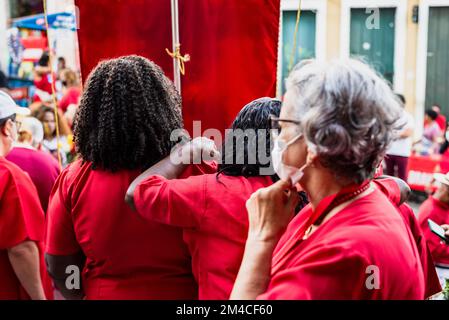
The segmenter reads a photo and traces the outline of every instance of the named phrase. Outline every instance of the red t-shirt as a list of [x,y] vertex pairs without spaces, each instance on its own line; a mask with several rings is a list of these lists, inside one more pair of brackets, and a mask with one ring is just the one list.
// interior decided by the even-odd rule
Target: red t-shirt
[[412,208],[406,203],[400,205],[400,190],[396,182],[392,179],[385,178],[387,179],[378,179],[374,180],[375,183],[379,188],[392,202],[398,209],[414,238],[419,254],[423,269],[426,284],[425,297],[429,297],[437,293],[441,292],[441,287],[427,243],[425,239],[424,234],[414,213]]
[[435,121],[436,121],[439,127],[442,131],[443,132],[447,131],[446,130],[446,117],[444,115],[440,114],[439,114]]
[[60,172],[58,162],[49,154],[44,152],[26,148],[16,147],[10,152],[6,158],[17,165],[23,170],[28,173],[31,179],[36,187],[42,207],[46,213],[48,205],[49,197],[53,186]]
[[[197,299],[197,286],[191,272],[190,256],[182,238],[182,229],[146,221],[130,209],[124,200],[126,191],[131,183],[138,175],[140,171],[121,171],[113,173],[100,170],[92,170],[91,164],[77,161],[64,170],[58,179],[52,192],[47,217],[47,242],[46,253],[53,255],[72,255],[82,250],[87,259],[83,272],[83,286],[87,299]],[[216,169],[204,165],[184,173],[184,175],[205,173]]]
[[412,235],[394,206],[377,188],[368,195],[354,201],[323,224],[306,240],[298,239],[297,232],[313,211],[310,204],[299,213],[289,225],[287,231],[281,239],[273,255],[272,276],[268,289],[259,299],[423,299],[425,290],[424,276],[418,252]]
[[449,205],[442,202],[431,196],[421,205],[418,216],[419,221],[421,228],[423,231],[432,256],[436,264],[449,267],[449,245],[441,242],[443,241],[431,231],[428,225],[428,219],[430,219],[437,223],[438,225],[449,224]]
[[15,300],[28,300],[29,296],[21,285],[10,263],[7,250],[16,246],[25,241],[30,240],[36,242],[39,249],[40,257],[40,269],[42,281],[46,295],[48,299],[52,299],[52,290],[51,283],[46,271],[43,252],[43,245],[45,226],[44,214],[41,208],[36,190],[29,176],[18,167],[4,158],[0,156],[0,299]]
[[138,212],[146,219],[184,228],[184,238],[189,248],[192,259],[193,272],[198,283],[200,299],[213,299],[218,300],[229,299],[242,259],[248,231],[248,218],[245,203],[256,190],[271,185],[272,181],[270,177],[253,177],[249,178],[220,175],[217,181],[216,173],[206,175],[196,176],[185,179],[168,180],[160,176],[152,176],[137,187],[135,193],[135,202]]
[[418,251],[420,255],[426,282],[426,287],[425,296],[426,298],[430,297],[435,294],[441,292],[442,289],[436,271],[431,253],[426,241],[424,234],[414,213],[412,208],[408,204],[404,204],[399,207],[399,211],[407,222],[414,237],[417,245]]
[[34,86],[35,84],[36,88],[46,92],[50,94],[52,94],[52,82],[54,82],[56,78],[56,77],[53,73],[53,77],[49,74],[51,73],[45,73],[38,77],[40,78],[39,80],[35,79],[34,82]]
[[59,108],[64,112],[66,112],[69,106],[73,104],[78,105],[81,92],[80,88],[76,87],[73,87],[69,89],[66,93],[61,99],[58,104]]

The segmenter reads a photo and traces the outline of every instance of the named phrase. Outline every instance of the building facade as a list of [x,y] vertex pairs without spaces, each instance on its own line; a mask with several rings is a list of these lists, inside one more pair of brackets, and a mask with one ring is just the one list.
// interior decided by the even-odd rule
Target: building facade
[[[417,125],[422,123],[425,109],[435,104],[440,105],[443,113],[449,118],[449,44],[449,0],[302,0],[302,12],[299,30],[299,45],[295,55],[295,62],[303,58],[315,58],[321,61],[337,58],[358,57],[368,62],[390,81],[395,91],[404,95],[407,100],[407,109],[415,118]],[[292,46],[299,0],[282,0],[281,28],[278,75],[279,82],[282,83],[288,71],[292,54]],[[422,127],[418,125],[415,134],[420,137]],[[278,95],[282,95],[283,85],[278,87]]]

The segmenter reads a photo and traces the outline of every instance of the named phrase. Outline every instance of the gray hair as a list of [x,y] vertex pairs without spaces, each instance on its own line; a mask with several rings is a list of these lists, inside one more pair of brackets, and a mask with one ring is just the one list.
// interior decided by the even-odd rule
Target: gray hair
[[33,141],[33,146],[37,147],[43,140],[44,138],[44,129],[42,124],[37,118],[31,117],[27,117],[23,119],[22,120],[22,124],[20,129],[20,133],[25,131],[32,135]]
[[385,80],[367,65],[357,60],[350,59],[321,63],[311,60],[298,64],[287,80],[287,89],[295,114],[302,123],[302,128],[307,144],[312,151],[317,154],[321,164],[335,173],[338,178],[346,178],[358,184],[371,177],[382,160],[389,145],[395,137],[397,122],[402,111],[399,101]]

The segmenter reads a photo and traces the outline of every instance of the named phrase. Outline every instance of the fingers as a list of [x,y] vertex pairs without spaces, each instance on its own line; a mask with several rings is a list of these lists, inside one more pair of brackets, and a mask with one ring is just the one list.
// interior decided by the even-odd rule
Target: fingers
[[268,187],[260,189],[253,193],[248,200],[246,204],[248,209],[248,206],[255,202],[260,202],[264,201],[276,203],[280,205],[284,205],[287,209],[290,208],[294,209],[299,202],[300,198],[294,187],[289,182],[281,181],[281,180]]
[[200,159],[196,159],[200,157],[202,161],[213,161],[211,160],[219,161],[221,157],[221,155],[213,140],[203,137],[197,137],[199,138],[195,138],[192,142],[193,149],[193,153],[196,158],[194,159],[197,161],[201,160]]
[[441,225],[441,226],[445,231],[445,236],[449,237],[449,225]]
[[268,188],[269,189],[278,190],[280,191],[291,190],[293,186],[292,185],[290,181],[278,180],[280,181],[278,181]]

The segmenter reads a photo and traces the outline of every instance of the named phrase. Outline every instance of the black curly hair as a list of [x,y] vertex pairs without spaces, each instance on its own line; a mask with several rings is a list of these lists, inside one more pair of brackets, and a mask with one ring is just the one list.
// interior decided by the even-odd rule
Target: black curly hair
[[[270,120],[270,115],[279,116],[282,102],[278,100],[264,97],[253,101],[246,105],[239,113],[234,121],[222,147],[222,161],[218,168],[219,174],[224,174],[230,176],[243,176],[247,177],[254,176],[260,176],[260,168],[269,168],[271,161],[267,163],[261,163],[259,148],[261,144],[259,144],[259,134],[266,140],[265,149],[260,151],[269,159],[271,151],[271,143],[270,131],[271,127]],[[238,139],[244,139],[243,149],[239,149],[240,144]],[[250,156],[256,157],[254,161],[250,161]],[[248,134],[248,130],[253,130],[254,134]],[[239,137],[239,130],[244,134]],[[251,156],[249,152],[257,152]]]
[[95,68],[89,76],[74,123],[74,139],[77,151],[84,161],[92,163],[93,168],[111,171],[139,169],[143,170],[153,165],[168,155],[173,147],[178,141],[170,141],[172,130],[183,129],[183,124],[181,110],[181,99],[173,84],[164,74],[159,66],[145,58],[138,56],[126,56],[115,59],[103,61]]

